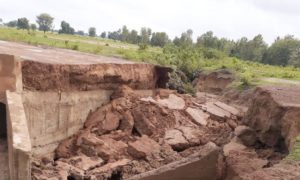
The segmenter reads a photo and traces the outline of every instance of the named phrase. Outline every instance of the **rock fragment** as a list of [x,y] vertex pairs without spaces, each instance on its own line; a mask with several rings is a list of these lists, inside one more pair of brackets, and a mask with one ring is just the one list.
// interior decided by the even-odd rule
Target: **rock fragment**
[[151,139],[147,136],[143,135],[143,136],[134,142],[130,142],[128,148],[128,153],[133,157],[139,159],[144,159],[151,154],[155,153],[159,153],[160,151],[160,146],[158,143]]
[[194,122],[198,125],[206,126],[207,124],[207,120],[209,117],[209,115],[205,113],[201,110],[200,109],[192,108],[188,107],[186,110],[187,113],[193,118]]

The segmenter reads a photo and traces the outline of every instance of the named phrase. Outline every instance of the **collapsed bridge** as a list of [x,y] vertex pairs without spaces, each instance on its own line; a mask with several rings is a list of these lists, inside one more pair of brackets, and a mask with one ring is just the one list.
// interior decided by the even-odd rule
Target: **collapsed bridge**
[[[151,94],[153,89],[165,86],[170,69],[150,64],[129,62],[118,58],[97,56],[89,54],[60,49],[48,49],[10,42],[0,41],[0,114],[1,112],[0,131],[1,137],[8,140],[8,153],[9,175],[10,179],[30,179],[31,159],[32,156],[51,156],[60,141],[72,135],[82,127],[84,122],[90,111],[94,111],[96,108],[109,101],[111,93],[119,86],[124,84],[132,88],[142,95],[146,95]],[[7,170],[2,173],[8,173]]]

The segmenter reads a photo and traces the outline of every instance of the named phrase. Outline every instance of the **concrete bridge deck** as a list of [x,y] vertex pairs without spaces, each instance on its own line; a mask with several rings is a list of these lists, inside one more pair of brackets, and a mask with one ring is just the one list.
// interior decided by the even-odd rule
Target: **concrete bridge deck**
[[134,62],[124,60],[124,59],[113,57],[108,57],[90,54],[71,50],[48,47],[41,47],[28,45],[24,43],[19,43],[3,41],[0,41],[0,54],[8,54],[13,55],[19,57],[24,60],[29,60],[36,61],[44,63],[63,64],[100,64],[104,63],[123,64],[134,64]]

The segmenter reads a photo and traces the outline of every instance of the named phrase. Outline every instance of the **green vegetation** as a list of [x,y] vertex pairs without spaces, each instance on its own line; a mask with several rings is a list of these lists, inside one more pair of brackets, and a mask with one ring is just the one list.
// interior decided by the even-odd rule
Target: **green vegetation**
[[[183,34],[184,38],[179,38],[179,42],[183,42],[183,46],[177,46],[172,43],[168,43],[162,48],[149,46],[145,44],[136,45],[125,43],[119,41],[94,37],[76,35],[72,35],[53,33],[47,33],[45,37],[42,31],[35,31],[28,34],[27,31],[19,30],[12,28],[0,28],[0,39],[2,40],[22,42],[34,45],[43,45],[55,47],[64,48],[102,55],[111,56],[116,56],[135,61],[145,62],[163,65],[172,67],[185,73],[190,80],[196,72],[203,70],[210,71],[223,68],[228,68],[237,74],[240,80],[235,84],[238,86],[248,86],[252,84],[259,84],[261,78],[269,77],[296,80],[300,80],[300,69],[292,66],[288,66],[284,67],[280,66],[265,65],[257,62],[240,60],[234,57],[229,57],[226,53],[210,48],[205,48],[201,46],[192,46],[190,39],[191,32],[187,32]],[[144,32],[148,32],[147,28]]]
[[299,161],[300,159],[300,136],[298,136],[295,141],[294,147],[292,149],[289,153],[289,154],[286,158],[286,159],[297,160]]

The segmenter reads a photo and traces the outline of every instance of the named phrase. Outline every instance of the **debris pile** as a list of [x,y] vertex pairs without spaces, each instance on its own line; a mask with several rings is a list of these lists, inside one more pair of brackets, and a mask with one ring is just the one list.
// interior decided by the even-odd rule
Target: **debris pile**
[[212,142],[221,147],[230,142],[233,136],[234,129],[238,126],[242,115],[238,109],[218,101],[216,96],[204,93],[197,93],[197,97],[193,97],[188,95],[180,95],[170,90],[160,89],[156,91],[154,97],[139,97],[128,86],[122,86],[112,94],[110,102],[105,105],[98,108],[95,112],[91,112],[86,121],[83,128],[76,134],[69,138],[61,142],[56,150],[54,160],[46,157],[36,158],[32,163],[32,179],[117,179],[128,178],[141,173],[156,169],[162,166],[189,156],[198,151],[204,145]]

